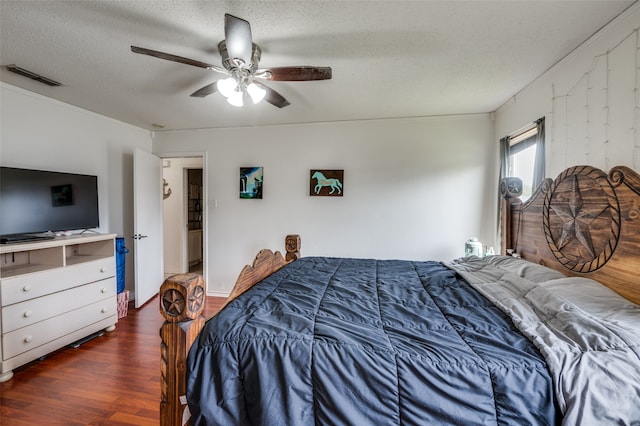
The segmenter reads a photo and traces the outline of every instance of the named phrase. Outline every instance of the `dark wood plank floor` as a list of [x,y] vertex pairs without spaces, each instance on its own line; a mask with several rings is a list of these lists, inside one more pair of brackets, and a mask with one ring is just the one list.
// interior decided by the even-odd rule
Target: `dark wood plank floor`
[[[65,348],[46,357],[15,370],[12,380],[0,384],[0,424],[5,425],[157,425],[159,421],[160,381],[160,344],[159,329],[163,322],[156,297],[136,311],[130,303],[127,317],[120,319],[114,332],[108,333],[83,344],[77,349]],[[224,298],[208,297],[204,315],[208,317],[217,311],[224,302]]]

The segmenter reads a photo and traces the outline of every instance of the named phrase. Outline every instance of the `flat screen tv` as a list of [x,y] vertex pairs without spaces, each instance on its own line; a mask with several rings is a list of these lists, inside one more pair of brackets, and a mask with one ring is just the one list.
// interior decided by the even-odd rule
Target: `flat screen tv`
[[0,242],[7,243],[49,236],[53,233],[61,231],[86,230],[99,227],[99,219],[97,176],[69,173],[6,167],[0,167]]

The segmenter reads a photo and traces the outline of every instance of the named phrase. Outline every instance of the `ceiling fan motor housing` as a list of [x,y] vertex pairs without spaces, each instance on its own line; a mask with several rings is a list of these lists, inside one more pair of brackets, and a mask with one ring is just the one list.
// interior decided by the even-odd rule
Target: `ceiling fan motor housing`
[[258,69],[258,65],[261,58],[261,50],[259,46],[252,42],[252,50],[251,63],[245,65],[243,61],[236,58],[230,58],[228,53],[226,44],[226,40],[222,40],[218,45],[218,49],[220,53],[222,60],[222,64],[225,69],[232,71],[240,67],[241,68],[246,69],[250,73],[254,73]]

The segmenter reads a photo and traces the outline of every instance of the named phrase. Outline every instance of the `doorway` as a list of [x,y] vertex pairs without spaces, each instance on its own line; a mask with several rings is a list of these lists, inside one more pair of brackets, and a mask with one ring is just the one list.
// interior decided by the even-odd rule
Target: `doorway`
[[163,245],[164,273],[165,277],[175,274],[193,272],[204,275],[206,270],[205,239],[206,220],[205,185],[203,162],[203,157],[199,156],[191,157],[171,157],[163,158],[163,222],[164,240]]
[[203,222],[202,199],[203,174],[201,168],[191,169],[193,168],[186,169],[187,181],[187,246],[188,272],[203,274],[203,249],[203,233],[202,220]]

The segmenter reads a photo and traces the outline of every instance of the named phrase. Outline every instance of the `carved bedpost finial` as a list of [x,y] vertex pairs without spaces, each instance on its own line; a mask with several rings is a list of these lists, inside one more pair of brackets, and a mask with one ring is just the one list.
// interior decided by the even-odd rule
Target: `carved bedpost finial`
[[179,399],[181,395],[186,395],[186,361],[188,352],[195,339],[204,326],[204,319],[201,315],[204,308],[205,296],[205,284],[202,276],[195,274],[178,274],[167,278],[162,285],[160,291],[160,312],[166,320],[160,329],[161,345],[161,388],[160,421],[161,426],[176,425],[182,424],[182,417],[184,408]]
[[501,179],[499,189],[501,195],[500,210],[501,242],[500,240],[501,254],[505,255],[512,253],[516,249],[514,240],[513,242],[512,225],[512,204],[521,202],[518,197],[522,194],[522,179],[515,177],[509,177]]
[[290,261],[295,260],[301,257],[300,251],[301,243],[301,239],[300,235],[296,234],[291,234],[286,236],[285,241],[286,253],[285,260]]
[[640,175],[632,169],[628,167],[622,166],[618,166],[611,169],[609,173],[608,178],[614,187],[617,187],[624,183],[633,191],[640,196]]
[[197,274],[177,274],[167,278],[162,285],[160,291],[160,311],[164,318],[169,322],[179,322],[197,318],[202,312],[204,308],[204,303],[205,291],[203,277]]
[[500,183],[500,192],[502,197],[506,198],[510,198],[519,197],[522,193],[523,187],[523,183],[521,179],[516,177],[507,177],[502,179]]

